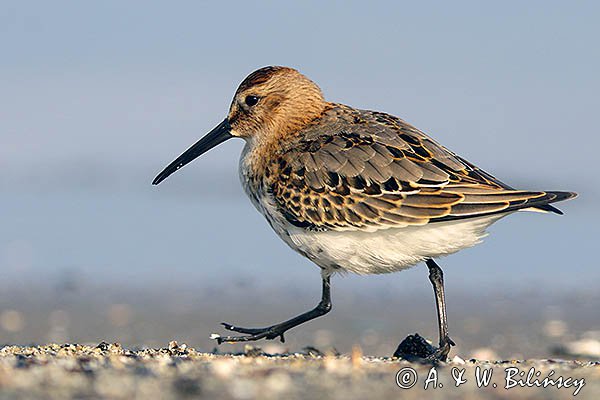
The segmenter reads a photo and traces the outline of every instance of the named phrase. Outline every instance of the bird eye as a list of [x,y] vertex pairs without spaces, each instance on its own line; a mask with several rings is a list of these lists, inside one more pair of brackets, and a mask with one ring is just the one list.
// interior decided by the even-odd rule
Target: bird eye
[[245,102],[246,104],[251,107],[257,104],[259,100],[259,97],[251,95],[247,96],[246,95]]

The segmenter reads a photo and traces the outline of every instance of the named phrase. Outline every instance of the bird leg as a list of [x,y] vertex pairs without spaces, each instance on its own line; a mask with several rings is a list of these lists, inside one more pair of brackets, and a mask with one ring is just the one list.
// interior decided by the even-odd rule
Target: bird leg
[[431,357],[442,361],[446,360],[451,347],[451,346],[456,345],[448,335],[448,329],[446,309],[444,287],[443,274],[442,270],[433,259],[429,259],[425,262],[429,270],[429,278],[433,286],[436,302],[438,322],[439,332],[439,347]]
[[261,328],[245,328],[231,325],[223,322],[222,324],[227,330],[247,334],[247,336],[226,336],[212,335],[211,338],[216,339],[218,344],[226,342],[230,343],[252,341],[258,340],[263,338],[271,340],[279,337],[282,342],[285,342],[284,333],[288,330],[301,324],[326,314],[330,311],[332,307],[330,295],[330,279],[329,276],[322,278],[322,298],[318,305],[313,309],[281,323],[267,327]]
[[422,359],[435,363],[442,361],[446,361],[451,347],[455,344],[448,335],[448,331],[442,268],[441,269],[433,259],[429,259],[425,262],[429,270],[429,278],[433,286],[436,302],[437,313],[439,332],[439,347],[435,348],[428,343],[421,337],[417,334],[409,336],[401,342],[393,356],[409,359]]

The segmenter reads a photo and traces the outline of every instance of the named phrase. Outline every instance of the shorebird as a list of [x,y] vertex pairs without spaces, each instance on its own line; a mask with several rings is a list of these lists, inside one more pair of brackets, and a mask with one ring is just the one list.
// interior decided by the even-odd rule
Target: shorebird
[[275,231],[291,248],[312,261],[321,269],[322,298],[314,309],[286,321],[262,328],[245,328],[223,322],[224,329],[244,334],[239,336],[212,335],[218,344],[280,338],[283,342],[285,331],[327,313],[331,310],[330,277],[336,273],[379,274],[400,271],[422,262],[427,265],[436,300],[440,346],[427,351],[423,358],[445,361],[453,343],[448,334],[442,268],[433,260],[479,243],[486,234],[486,228],[504,216],[523,210],[562,213],[550,204],[575,197],[575,193],[558,191],[516,190],[449,150],[421,131],[399,118],[383,112],[362,110],[338,103],[326,102],[319,86],[293,68],[270,66],[257,70],[244,79],[235,93],[226,118],[212,130],[166,167],[152,182],[156,186],[174,172],[222,142],[235,137],[245,139],[245,144],[239,164],[239,173],[244,190]]

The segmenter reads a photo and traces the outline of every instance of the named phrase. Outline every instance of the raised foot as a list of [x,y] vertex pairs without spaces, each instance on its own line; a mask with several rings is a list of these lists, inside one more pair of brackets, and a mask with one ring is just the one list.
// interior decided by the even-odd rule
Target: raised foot
[[434,364],[447,361],[448,355],[452,346],[456,344],[448,337],[446,337],[441,340],[440,347],[437,348],[433,346],[418,334],[416,334],[407,336],[400,344],[392,356],[402,358],[406,360],[422,362]]
[[224,322],[221,323],[226,330],[248,334],[245,336],[221,336],[217,334],[211,335],[211,338],[216,340],[218,344],[253,341],[259,340],[264,338],[270,340],[280,338],[281,342],[285,342],[284,333],[286,329],[281,328],[276,325],[270,327],[260,328],[247,328],[235,326]]

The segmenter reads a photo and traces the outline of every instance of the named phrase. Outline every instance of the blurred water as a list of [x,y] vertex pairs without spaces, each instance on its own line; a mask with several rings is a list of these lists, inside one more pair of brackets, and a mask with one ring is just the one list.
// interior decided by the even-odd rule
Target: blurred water
[[[159,188],[149,186],[139,191],[44,193],[4,193],[0,199],[0,207],[3,211],[3,228],[0,232],[0,284],[38,282],[70,276],[93,281],[127,285],[142,285],[177,281],[182,285],[217,285],[230,281],[248,280],[274,282],[281,281],[318,288],[318,268],[292,251],[275,235],[237,187],[229,194],[223,189],[223,199],[198,194],[170,195],[169,190],[177,192],[177,186],[166,183]],[[442,260],[449,284],[454,287],[476,288],[544,286],[564,290],[572,290],[597,284],[600,273],[592,256],[598,234],[598,218],[590,214],[587,207],[581,207],[576,200],[560,205],[566,211],[564,216],[522,213],[505,218],[491,228],[492,235],[481,245]],[[346,279],[356,285],[375,284],[390,282],[406,287],[417,284],[426,284],[423,266],[406,272],[370,278],[357,277]]]
[[[315,305],[320,294],[319,269],[286,247],[237,188],[219,189],[224,198],[179,192],[181,182],[174,182],[133,192],[6,193],[0,197],[3,216],[0,234],[0,343],[86,342],[117,341],[130,346],[161,346],[174,338],[205,351],[213,348],[209,333],[222,331],[218,322],[224,321],[255,326],[267,325],[290,317]],[[574,201],[563,205],[565,216],[518,213],[498,222],[484,244],[441,260],[445,275],[451,336],[460,344],[455,351],[465,357],[483,347],[491,347],[502,357],[546,357],[551,347],[598,330],[597,312],[599,268],[592,257],[599,228],[586,208]],[[259,343],[271,351],[298,350],[307,345],[333,346],[346,353],[358,342],[368,354],[389,355],[406,334],[418,332],[434,340],[437,335],[433,294],[424,265],[390,275],[334,277],[332,283],[333,313],[290,332],[285,348],[273,342]],[[557,323],[561,327],[560,336],[546,332]],[[242,345],[225,345],[223,350],[242,349]]]

